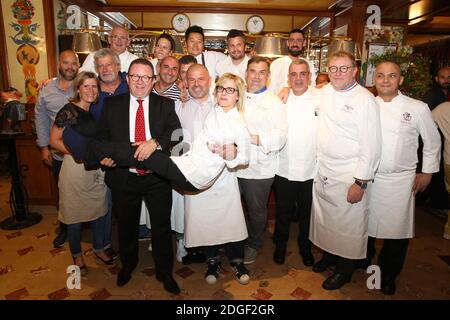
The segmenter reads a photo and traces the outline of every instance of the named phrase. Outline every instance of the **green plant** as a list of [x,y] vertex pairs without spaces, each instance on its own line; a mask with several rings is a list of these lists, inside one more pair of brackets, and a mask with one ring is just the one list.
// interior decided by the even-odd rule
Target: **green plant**
[[375,66],[379,63],[386,60],[395,62],[400,66],[401,74],[404,78],[403,84],[399,88],[404,94],[413,98],[421,100],[426,92],[432,84],[432,78],[429,72],[431,61],[427,58],[418,53],[413,53],[411,48],[407,46],[404,46],[395,51],[391,50],[387,50],[383,55],[371,57],[368,62],[373,66]]

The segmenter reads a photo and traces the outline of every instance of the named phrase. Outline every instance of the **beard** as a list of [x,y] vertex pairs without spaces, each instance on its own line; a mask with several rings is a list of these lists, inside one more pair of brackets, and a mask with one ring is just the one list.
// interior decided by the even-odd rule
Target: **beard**
[[300,47],[297,47],[293,48],[288,48],[288,51],[290,55],[296,57],[300,56],[303,50],[303,49],[298,48]]
[[73,73],[68,72],[64,70],[61,68],[59,68],[59,72],[60,74],[65,80],[70,81],[74,80],[77,75],[77,70],[73,70]]

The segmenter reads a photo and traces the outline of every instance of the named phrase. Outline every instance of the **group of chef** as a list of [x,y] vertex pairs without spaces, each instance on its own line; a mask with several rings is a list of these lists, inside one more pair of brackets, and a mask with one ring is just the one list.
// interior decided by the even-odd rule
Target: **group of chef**
[[[324,281],[322,287],[328,290],[338,289],[350,281],[355,269],[369,267],[375,255],[375,239],[384,239],[377,263],[381,271],[381,291],[385,294],[394,294],[396,290],[395,281],[403,266],[409,241],[414,235],[414,199],[416,194],[424,190],[430,182],[433,173],[439,171],[441,141],[437,128],[427,104],[402,94],[399,89],[403,79],[399,65],[391,61],[384,61],[377,65],[374,82],[378,93],[376,98],[355,80],[357,69],[356,61],[351,54],[342,51],[331,54],[328,61],[328,72],[330,83],[316,91],[318,111],[316,142],[316,172],[313,180],[312,203],[309,236],[310,241],[324,251],[322,259],[313,265],[313,272],[323,272],[330,267],[335,267],[333,274]],[[416,172],[418,160],[417,150],[419,135],[424,142],[422,172]]]

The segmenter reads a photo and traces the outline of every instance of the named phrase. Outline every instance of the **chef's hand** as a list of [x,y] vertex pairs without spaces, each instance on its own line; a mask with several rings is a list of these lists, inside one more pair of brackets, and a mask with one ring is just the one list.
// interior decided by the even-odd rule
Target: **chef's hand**
[[416,176],[412,190],[413,194],[415,195],[419,192],[421,192],[425,190],[430,182],[432,178],[432,173],[417,173]]
[[289,88],[287,87],[283,87],[278,94],[278,96],[283,103],[286,103],[289,93]]
[[364,193],[364,189],[363,189],[359,186],[355,184],[352,184],[348,191],[347,198],[347,202],[354,204],[359,202],[362,200]]
[[133,143],[133,146],[137,146],[138,147],[135,152],[134,157],[135,158],[139,161],[143,161],[149,158],[152,153],[157,149],[157,145],[153,138],[152,140],[137,142]]
[[105,158],[100,161],[101,166],[102,165],[108,167],[115,167],[116,165],[114,161],[110,158]]

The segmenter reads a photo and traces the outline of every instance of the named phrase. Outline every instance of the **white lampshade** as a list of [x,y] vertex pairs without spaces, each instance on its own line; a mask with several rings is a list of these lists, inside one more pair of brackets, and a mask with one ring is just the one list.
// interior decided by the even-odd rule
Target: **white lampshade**
[[331,43],[328,48],[328,55],[335,52],[340,51],[345,51],[352,54],[355,58],[357,61],[361,60],[361,54],[359,49],[355,41],[347,39],[336,39],[331,42]]
[[260,37],[256,39],[254,49],[257,55],[266,57],[270,58],[274,58],[283,56],[287,55],[287,47],[286,40],[282,38],[278,37],[270,36],[263,36],[265,37]]
[[87,54],[93,52],[94,52],[102,48],[101,42],[99,36],[95,33],[86,32],[80,33],[82,32],[78,32],[74,34],[72,42],[72,50],[76,52],[77,53]]

